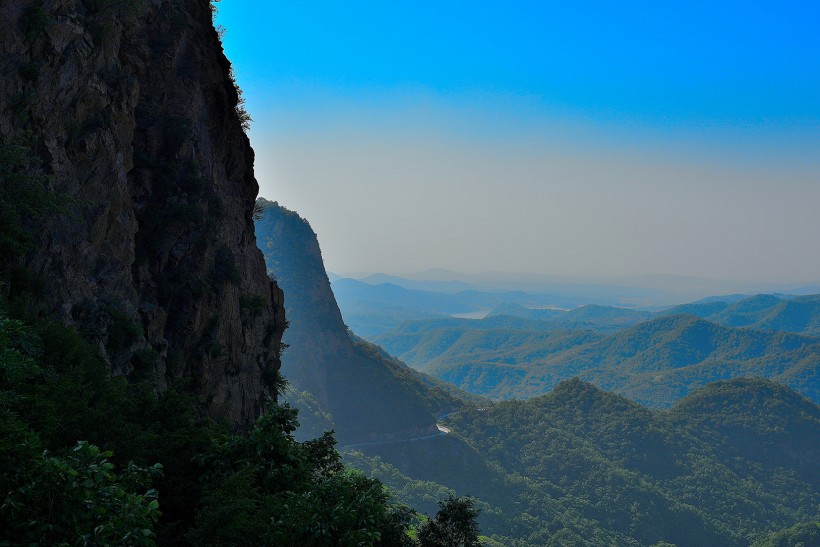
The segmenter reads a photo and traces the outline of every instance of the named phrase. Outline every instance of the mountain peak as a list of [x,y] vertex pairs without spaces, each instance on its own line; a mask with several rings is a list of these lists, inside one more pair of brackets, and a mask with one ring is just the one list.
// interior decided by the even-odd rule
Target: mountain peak
[[[318,241],[307,220],[277,204],[269,204],[256,219],[258,240],[269,269],[286,292],[285,304],[290,325],[283,340],[290,346],[282,358],[282,371],[298,392],[307,391],[321,414],[331,415],[338,439],[343,442],[356,442],[391,439],[404,434],[412,436],[435,430],[435,416],[441,410],[456,405],[455,399],[437,388],[429,386],[416,372],[385,355],[381,349],[364,342],[352,340],[341,314],[324,267]],[[375,286],[353,279],[344,278],[336,281],[334,287],[355,290],[364,288],[384,292],[396,293],[407,292],[401,286],[385,283]],[[305,411],[303,422],[309,422],[312,416]]]

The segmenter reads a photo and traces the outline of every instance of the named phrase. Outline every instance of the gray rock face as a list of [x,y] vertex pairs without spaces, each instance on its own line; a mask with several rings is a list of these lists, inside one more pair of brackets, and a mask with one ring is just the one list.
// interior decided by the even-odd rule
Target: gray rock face
[[30,131],[52,187],[66,202],[66,213],[54,215],[38,227],[38,249],[27,258],[25,265],[45,283],[46,291],[37,301],[37,312],[75,325],[99,344],[116,373],[138,374],[154,380],[159,390],[178,378],[186,377],[210,414],[241,426],[257,418],[268,390],[264,380],[278,370],[281,338],[285,323],[282,291],[267,276],[263,257],[256,245],[252,213],[258,186],[253,174],[253,153],[235,109],[239,99],[206,0],[54,0],[43,2],[0,2],[0,51],[3,75],[0,85],[0,139],[6,142]]
[[[331,415],[337,438],[342,444],[407,439],[438,433],[435,415],[451,411],[462,404],[415,371],[385,354],[380,348],[350,335],[333,294],[323,263],[317,236],[305,219],[277,204],[260,200],[266,207],[257,220],[257,231],[268,269],[288,293],[287,314],[290,324],[284,341],[291,346],[282,355],[284,375],[298,392],[307,391],[323,411]],[[309,421],[311,417],[306,413],[299,417]]]

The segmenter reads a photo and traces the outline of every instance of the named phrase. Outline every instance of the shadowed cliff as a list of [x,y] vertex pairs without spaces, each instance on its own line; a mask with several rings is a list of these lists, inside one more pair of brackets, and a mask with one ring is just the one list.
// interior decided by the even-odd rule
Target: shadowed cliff
[[[330,414],[339,439],[343,444],[347,442],[404,438],[436,432],[435,416],[460,405],[457,399],[435,385],[435,381],[420,374],[384,353],[380,348],[350,335],[343,321],[324,268],[318,241],[308,222],[295,213],[273,203],[259,199],[261,212],[256,223],[260,246],[264,253],[268,269],[288,295],[286,306],[289,326],[284,338],[288,346],[282,357],[282,370],[297,392],[307,391],[324,414]],[[310,421],[310,414],[302,408],[301,421]]]
[[0,86],[0,146],[27,155],[23,167],[37,172],[61,203],[61,212],[22,220],[36,236],[30,251],[2,266],[27,272],[11,281],[22,286],[3,288],[9,294],[23,292],[26,278],[37,279],[31,312],[75,325],[100,348],[115,372],[151,379],[160,391],[177,378],[186,377],[210,414],[237,424],[248,424],[258,416],[276,370],[284,316],[281,290],[269,280],[255,240],[252,212],[258,186],[253,174],[253,154],[243,130],[238,93],[212,21],[209,2],[202,0],[118,2],[48,1],[0,3],[3,82]]

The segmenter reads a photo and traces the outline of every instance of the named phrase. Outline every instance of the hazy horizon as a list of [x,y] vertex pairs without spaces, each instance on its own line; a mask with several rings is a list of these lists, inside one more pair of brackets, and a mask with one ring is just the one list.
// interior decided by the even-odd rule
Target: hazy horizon
[[385,7],[376,3],[311,6],[297,3],[220,2],[226,53],[234,64],[254,122],[250,131],[261,194],[307,217],[319,237],[327,268],[336,272],[416,272],[435,267],[470,273],[486,271],[532,272],[558,276],[617,277],[662,274],[748,282],[814,284],[820,281],[820,158],[820,47],[810,24],[817,14],[817,6],[768,6],[693,4],[687,10],[631,5],[583,8],[515,3],[494,8],[463,3],[436,7],[423,3]]
[[423,270],[383,271],[373,271],[363,270],[342,272],[327,268],[328,274],[353,279],[360,279],[372,276],[382,275],[399,277],[411,280],[420,280],[457,281],[472,277],[523,278],[541,279],[558,283],[585,282],[615,283],[619,281],[630,282],[636,282],[642,279],[652,280],[657,279],[704,281],[729,284],[758,285],[811,286],[820,286],[820,280],[785,281],[779,280],[749,280],[682,275],[666,273],[647,273],[632,275],[610,275],[604,274],[598,275],[570,274],[564,275],[545,272],[528,271],[496,270],[457,271],[444,268],[433,267]]

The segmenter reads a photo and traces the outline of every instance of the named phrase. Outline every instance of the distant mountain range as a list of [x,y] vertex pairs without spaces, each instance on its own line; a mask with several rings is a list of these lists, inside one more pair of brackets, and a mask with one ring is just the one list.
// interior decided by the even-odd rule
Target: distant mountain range
[[773,283],[712,279],[680,275],[600,276],[576,276],[507,272],[464,273],[438,268],[412,274],[391,275],[382,273],[347,276],[371,284],[391,283],[410,289],[452,291],[457,289],[499,293],[517,291],[552,294],[584,303],[638,307],[661,305],[675,305],[718,294],[735,294],[782,293],[803,295],[820,293],[820,283]]
[[[551,328],[590,328],[601,332],[631,326],[656,314],[689,313],[725,325],[794,332],[815,335],[820,331],[817,302],[818,296],[778,294],[759,296],[736,294],[705,298],[693,303],[680,304],[673,308],[656,305],[665,299],[664,295],[638,294],[642,290],[627,287],[580,285],[554,285],[555,292],[538,292],[518,290],[487,290],[461,281],[411,280],[379,273],[360,279],[335,278],[332,285],[346,322],[354,331],[368,339],[393,330],[405,321],[449,316],[454,317],[480,318],[489,315],[513,315],[530,319],[558,321]],[[587,308],[578,310],[581,306],[597,306],[604,309]],[[558,312],[570,310],[570,314],[563,316]],[[636,302],[642,302],[644,307],[636,306]]]
[[669,310],[664,314],[688,313],[723,325],[756,329],[800,333],[812,336],[820,336],[820,295],[794,296],[757,295],[750,297],[717,299],[679,306]]
[[[376,336],[374,341],[407,363],[474,393],[493,398],[524,398],[545,393],[562,380],[576,376],[649,405],[668,406],[697,387],[712,381],[744,376],[774,377],[815,401],[820,401],[820,386],[817,379],[820,362],[820,339],[797,334],[725,326],[687,314],[663,315],[605,335],[592,329],[611,331],[614,322],[639,321],[640,312],[601,307],[585,307],[564,313],[563,317],[583,318],[582,327],[570,330],[571,323],[565,320],[532,320],[507,316],[492,316],[479,320],[440,319],[408,322],[392,332]],[[743,300],[731,309],[745,309]],[[771,310],[782,305],[773,301]],[[802,327],[804,322],[788,324]]]
[[[734,296],[710,299],[658,312],[617,306],[583,305],[546,294],[468,290],[445,279],[406,287],[390,282],[374,284],[339,277],[331,283],[323,267],[317,240],[307,221],[274,203],[261,202],[265,210],[257,221],[257,236],[270,272],[286,292],[287,348],[282,356],[283,372],[292,384],[285,399],[300,408],[301,437],[317,437],[323,429],[335,428],[348,463],[389,484],[403,501],[432,515],[443,496],[470,494],[477,498],[482,529],[496,545],[648,545],[664,543],[739,547],[771,537],[810,537],[814,529],[796,523],[817,518],[819,406],[776,382],[730,377],[755,375],[772,377],[817,400],[817,374],[820,339],[805,335],[815,329],[815,298],[782,296],[756,297]],[[531,397],[526,401],[491,402],[464,391],[496,398]],[[364,341],[347,328],[357,330],[383,346]],[[391,355],[397,356],[439,379],[412,369]],[[334,291],[345,310],[344,321],[334,298]],[[474,313],[479,319],[451,317]],[[370,281],[396,281],[380,275]],[[643,405],[603,389],[627,395]]]
[[532,294],[519,291],[503,293],[495,293],[470,290],[455,292],[444,292],[410,289],[391,283],[373,285],[360,281],[346,278],[336,280],[332,285],[334,294],[344,314],[345,322],[358,334],[368,339],[378,334],[391,330],[406,320],[467,314],[484,315],[499,306],[512,303],[525,307],[543,307],[554,306],[575,307],[578,301],[547,294]]

